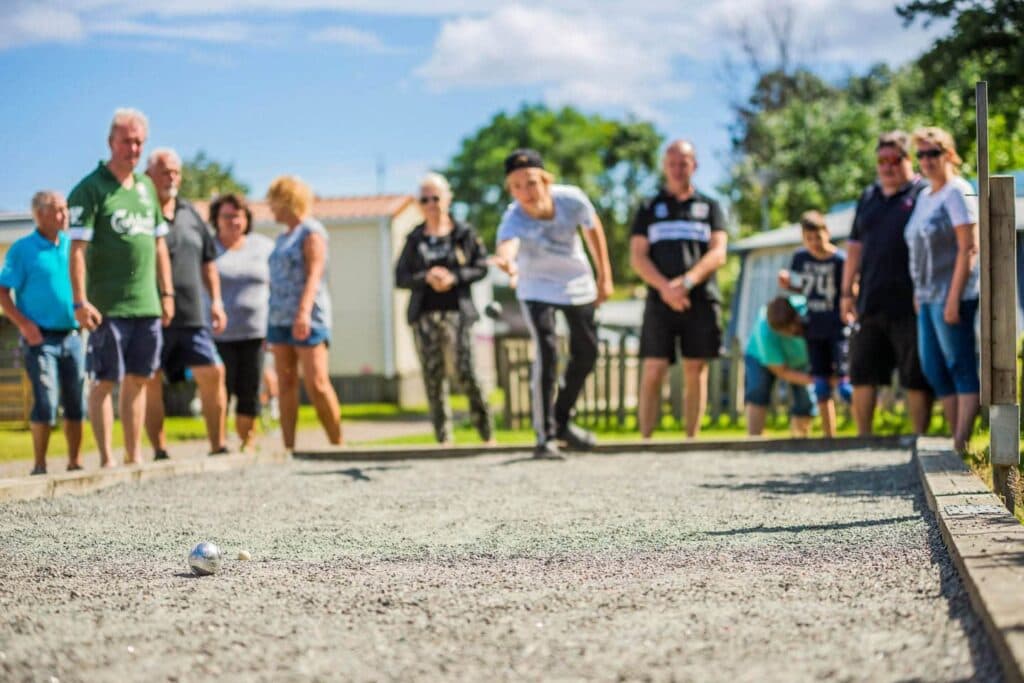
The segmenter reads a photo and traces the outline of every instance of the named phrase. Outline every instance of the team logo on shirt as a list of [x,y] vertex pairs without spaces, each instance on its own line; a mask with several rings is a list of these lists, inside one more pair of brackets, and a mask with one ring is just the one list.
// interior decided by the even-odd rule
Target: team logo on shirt
[[130,213],[124,209],[117,209],[111,216],[110,223],[113,230],[118,233],[126,236],[145,235],[154,235],[155,221],[152,215]]
[[703,220],[708,218],[710,211],[710,205],[705,202],[694,202],[690,208],[690,214],[693,219],[698,220]]
[[71,206],[69,209],[69,224],[72,226],[77,226],[81,225],[81,218],[85,208],[81,206]]
[[654,207],[654,214],[656,218],[663,219],[668,217],[668,209],[665,203],[659,201]]

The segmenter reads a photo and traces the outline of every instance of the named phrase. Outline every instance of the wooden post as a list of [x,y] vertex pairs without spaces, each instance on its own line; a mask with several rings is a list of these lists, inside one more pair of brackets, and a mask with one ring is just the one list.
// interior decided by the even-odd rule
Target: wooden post
[[1016,292],[1016,238],[1014,178],[1006,176],[989,177],[987,118],[987,84],[979,81],[977,91],[980,260],[981,282],[981,401],[989,410],[990,436],[990,460],[993,471],[993,489],[1012,513],[1016,507],[1015,474],[1020,461],[1019,437],[1020,411],[1016,393],[1017,378],[1016,361],[1016,297],[1005,293]]

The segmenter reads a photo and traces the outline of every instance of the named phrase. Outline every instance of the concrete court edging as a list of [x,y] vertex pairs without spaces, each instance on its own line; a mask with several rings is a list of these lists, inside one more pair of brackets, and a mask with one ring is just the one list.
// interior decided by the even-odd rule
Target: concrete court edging
[[[797,449],[807,452],[876,448],[913,448],[914,438],[906,436],[874,436],[836,439],[779,438],[746,437],[725,440],[615,441],[598,443],[590,453],[569,452],[573,455],[616,455],[622,453],[677,453],[706,452],[710,450],[747,452],[751,451],[772,452]],[[487,455],[518,454],[531,451],[532,445],[520,444],[452,446],[429,445],[405,447],[393,447],[383,446],[354,448],[350,447],[316,448],[296,449],[293,454],[294,459],[339,462],[463,458]]]
[[218,472],[242,468],[256,464],[285,463],[291,458],[284,450],[254,455],[239,454],[144,463],[140,465],[45,475],[0,479],[0,503],[45,498],[53,498],[65,495],[81,495],[121,484],[205,472]]
[[961,458],[948,447],[948,440],[921,437],[914,446],[914,454],[929,507],[934,513],[948,552],[967,590],[973,609],[981,618],[1001,662],[1006,681],[1024,682],[1024,539],[1024,528],[978,477],[965,466]]

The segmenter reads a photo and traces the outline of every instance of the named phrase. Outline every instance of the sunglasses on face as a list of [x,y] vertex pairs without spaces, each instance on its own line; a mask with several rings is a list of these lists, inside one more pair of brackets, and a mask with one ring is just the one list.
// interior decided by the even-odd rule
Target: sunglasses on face
[[901,164],[903,160],[903,156],[898,156],[894,157],[890,156],[881,156],[877,157],[877,161],[878,165],[887,166],[897,166]]
[[440,196],[420,196],[419,201],[422,205],[426,205],[432,203],[440,203]]
[[930,150],[919,150],[916,155],[919,160],[924,159],[937,159],[943,155],[944,151],[940,149],[932,149]]

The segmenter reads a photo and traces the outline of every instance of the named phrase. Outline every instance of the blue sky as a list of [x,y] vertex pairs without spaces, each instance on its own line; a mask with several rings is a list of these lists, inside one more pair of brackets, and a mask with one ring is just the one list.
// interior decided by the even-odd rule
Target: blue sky
[[[524,102],[572,105],[589,112],[621,117],[628,113],[654,120],[663,134],[694,139],[700,156],[699,184],[710,189],[723,178],[730,96],[744,89],[724,76],[723,63],[737,52],[736,34],[746,25],[758,44],[768,44],[766,3],[759,0],[568,0],[521,4],[460,0],[440,0],[430,3],[401,0],[1,0],[0,5],[0,115],[7,172],[0,186],[0,211],[24,211],[34,190],[51,187],[67,191],[106,154],[106,130],[114,108],[129,105],[144,110],[152,122],[148,147],[172,146],[186,157],[201,149],[217,160],[233,163],[237,174],[258,196],[279,173],[299,173],[322,195],[368,194],[378,190],[377,162],[386,161],[385,191],[413,191],[418,177],[429,168],[443,166],[463,139],[501,110],[514,110]],[[799,59],[830,75],[855,71],[876,60],[898,64],[920,53],[942,27],[903,29],[889,1],[803,0],[790,4]]]

